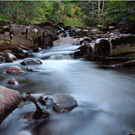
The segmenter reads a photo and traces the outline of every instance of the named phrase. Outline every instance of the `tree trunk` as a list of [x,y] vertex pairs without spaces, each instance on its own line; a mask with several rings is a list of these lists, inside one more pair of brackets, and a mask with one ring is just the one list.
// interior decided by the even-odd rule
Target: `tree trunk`
[[100,0],[98,0],[98,13],[100,17]]
[[103,15],[104,7],[104,0],[103,0],[102,9],[102,13]]

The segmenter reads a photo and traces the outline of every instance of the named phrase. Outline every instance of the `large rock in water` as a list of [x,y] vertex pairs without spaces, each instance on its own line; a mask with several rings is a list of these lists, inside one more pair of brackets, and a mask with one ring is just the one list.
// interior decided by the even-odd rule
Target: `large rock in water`
[[25,72],[19,67],[17,66],[12,66],[8,68],[6,72],[6,73],[11,74],[15,74],[13,73],[17,74],[21,74]]
[[15,56],[12,54],[8,52],[7,51],[4,55],[4,57],[7,63],[8,62],[14,62],[12,61],[17,60],[16,56]]
[[9,80],[8,83],[8,84],[19,85],[18,78],[13,78]]
[[10,89],[6,88],[7,87],[0,86],[0,124],[16,107],[17,109],[17,105],[21,102],[23,98],[20,92]]
[[61,94],[55,94],[53,97],[54,106],[53,107],[55,111],[59,112],[63,112],[70,111],[77,106],[77,102],[74,97],[70,96],[71,95]]
[[39,65],[43,63],[38,59],[26,59],[20,63],[23,65]]
[[13,47],[15,48],[11,48],[11,49],[13,53],[17,58],[21,58],[21,59],[29,57],[33,57],[34,56],[30,51],[22,50],[24,49],[17,47]]

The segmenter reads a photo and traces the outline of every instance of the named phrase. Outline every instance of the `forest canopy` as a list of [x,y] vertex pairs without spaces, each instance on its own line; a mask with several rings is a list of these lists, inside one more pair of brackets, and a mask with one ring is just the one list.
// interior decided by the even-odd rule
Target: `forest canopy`
[[135,1],[109,1],[99,0],[97,1],[0,1],[0,20],[6,20],[11,21],[17,23],[25,23],[30,24],[39,23],[47,21],[49,21],[53,23],[63,22],[68,25],[72,25],[91,26],[95,26],[99,24],[104,25],[111,22],[126,25],[131,25],[135,24]]

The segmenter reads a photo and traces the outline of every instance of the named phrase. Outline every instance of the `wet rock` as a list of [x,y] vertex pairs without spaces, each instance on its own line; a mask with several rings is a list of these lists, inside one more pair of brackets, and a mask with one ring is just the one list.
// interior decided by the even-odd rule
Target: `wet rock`
[[35,47],[33,50],[33,52],[39,52],[43,50],[39,47]]
[[17,47],[15,47],[11,49],[13,53],[17,58],[22,58],[20,59],[27,58],[29,56],[29,52],[25,50],[22,50],[24,49]]
[[17,78],[13,78],[9,80],[8,83],[8,84],[19,85],[19,81],[18,83],[19,79]]
[[2,56],[0,56],[0,64],[4,62],[4,60]]
[[74,56],[75,58],[80,57],[91,58],[92,56],[92,48],[89,44],[85,44],[78,48],[79,50],[80,51],[76,51],[74,54]]
[[68,35],[64,32],[60,32],[62,33],[58,34],[59,39],[63,37],[66,37]]
[[23,98],[20,92],[10,89],[6,88],[7,87],[0,86],[0,124],[16,107],[17,109],[17,105],[23,100]]
[[135,36],[131,35],[121,35],[119,36],[118,36],[114,38],[113,37],[111,41],[113,49],[117,47],[115,46],[118,46],[126,44],[132,44],[130,45],[135,44]]
[[77,102],[74,97],[70,96],[71,95],[61,94],[55,94],[53,97],[54,106],[53,107],[55,111],[59,112],[63,112],[70,111],[77,106]]
[[135,132],[133,132],[128,135],[135,135]]
[[39,46],[44,49],[45,48],[48,46],[52,47],[53,45],[53,35],[51,34],[47,34],[44,38],[42,44]]
[[16,56],[15,56],[12,54],[8,52],[7,51],[4,55],[5,61],[8,62],[14,62],[12,61],[17,60]]
[[39,68],[29,67],[28,66],[27,71],[32,72],[40,72],[42,70]]
[[43,63],[38,59],[26,59],[20,63],[23,65],[41,65]]
[[135,36],[134,35],[122,34],[118,36],[116,36],[110,39],[110,42],[112,47],[110,48],[112,48],[110,54],[112,56],[123,54],[130,53],[130,52],[134,52],[135,48]]
[[4,20],[0,20],[0,26],[10,25],[9,24],[11,23],[9,22]]
[[91,33],[95,34],[99,34],[103,33],[101,30],[97,29],[93,29],[92,28]]
[[10,26],[5,24],[3,27],[4,28],[0,34],[0,44],[2,47],[2,49],[0,48],[2,50],[9,49],[12,47],[17,47],[19,45],[32,46],[36,45],[34,43],[34,39],[38,37],[38,36],[42,36],[42,30],[36,26],[32,25],[15,24],[11,24]]
[[85,43],[90,43],[92,40],[90,38],[86,38],[82,40],[81,40],[79,44],[82,45],[87,44]]
[[26,50],[30,50],[30,48],[26,46],[22,45],[19,45],[20,48]]
[[95,42],[94,51],[96,56],[110,56],[110,44],[108,40],[106,39],[97,39]]
[[19,67],[17,66],[12,66],[10,67],[6,70],[6,73],[11,74],[15,74],[13,73],[17,74],[21,74],[25,72]]

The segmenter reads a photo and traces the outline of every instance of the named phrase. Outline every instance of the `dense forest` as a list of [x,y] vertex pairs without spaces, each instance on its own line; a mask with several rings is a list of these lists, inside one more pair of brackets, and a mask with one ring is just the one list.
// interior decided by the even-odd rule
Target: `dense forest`
[[47,21],[49,21],[53,23],[63,22],[67,25],[71,25],[76,26],[74,25],[85,26],[96,26],[97,24],[101,24],[103,25],[109,23],[116,23],[122,25],[126,25],[134,26],[135,20],[135,1],[109,1],[100,0],[96,1],[0,1],[0,20],[6,20],[11,21],[17,23],[21,23],[32,24],[39,23]]

